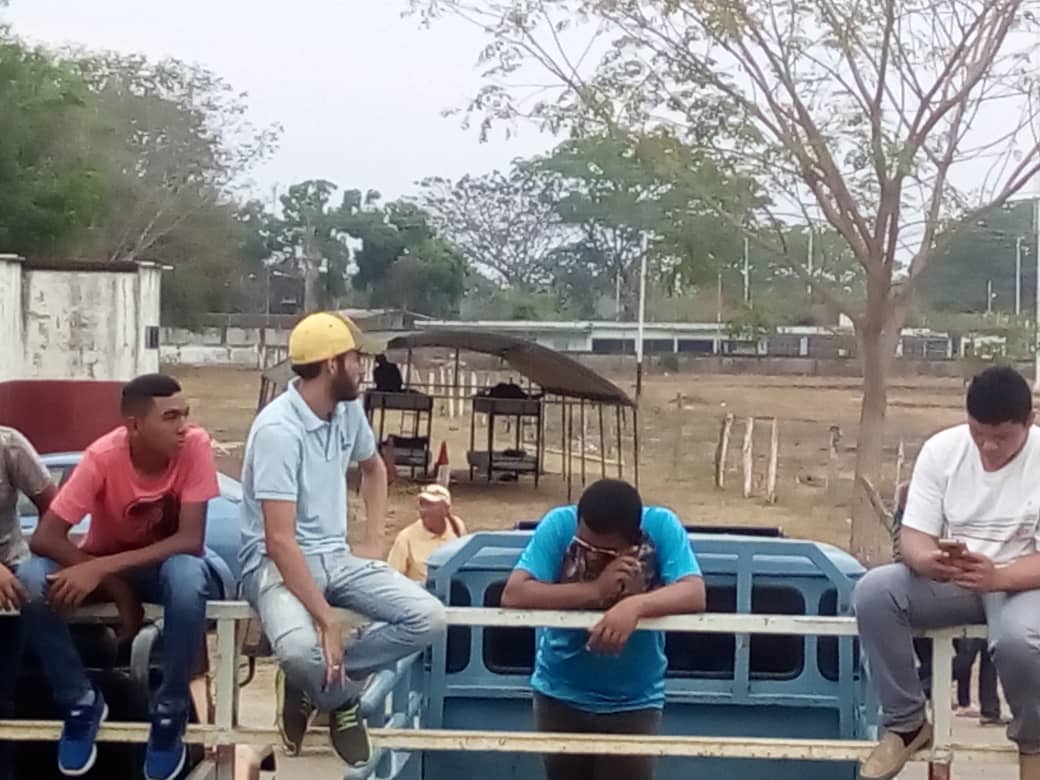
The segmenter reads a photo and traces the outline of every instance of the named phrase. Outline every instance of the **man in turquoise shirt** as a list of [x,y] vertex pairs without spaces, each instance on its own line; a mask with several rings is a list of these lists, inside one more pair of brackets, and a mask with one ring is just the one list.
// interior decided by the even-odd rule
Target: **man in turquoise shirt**
[[[699,612],[705,609],[705,587],[686,532],[673,511],[657,507],[644,507],[636,489],[620,480],[602,480],[588,487],[577,505],[551,510],[540,523],[504,589],[502,607],[530,609],[606,609],[604,616],[591,630],[542,629],[538,633],[535,669],[532,679],[536,725],[540,731],[557,732],[657,734],[664,701],[664,678],[667,665],[662,632],[636,631],[640,619]],[[545,755],[546,780],[651,780],[655,764],[651,757],[560,755]]]
[[[353,333],[344,317],[322,312],[302,319],[289,337],[289,356],[297,379],[256,417],[247,440],[243,466],[242,543],[243,587],[247,599],[257,611],[281,668],[277,679],[278,725],[289,754],[297,754],[315,711],[330,712],[330,738],[336,753],[350,765],[367,764],[372,751],[359,710],[361,682],[371,673],[425,648],[445,631],[445,611],[437,599],[381,561],[387,490],[386,471],[359,400],[361,365]],[[360,464],[362,493],[368,520],[365,542],[351,550],[347,543],[347,470],[352,461]],[[344,627],[336,613],[337,607],[350,609],[375,621],[344,651]]]

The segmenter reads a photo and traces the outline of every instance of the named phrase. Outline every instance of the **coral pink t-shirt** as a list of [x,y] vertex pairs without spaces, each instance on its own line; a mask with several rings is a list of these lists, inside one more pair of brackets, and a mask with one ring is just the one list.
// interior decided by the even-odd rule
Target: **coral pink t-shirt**
[[209,435],[202,428],[191,426],[182,449],[161,475],[141,475],[131,462],[127,431],[123,426],[97,440],[87,448],[80,463],[51,505],[51,511],[73,526],[88,515],[92,517],[82,549],[95,557],[142,548],[173,535],[178,530],[181,504],[204,503],[220,494]]

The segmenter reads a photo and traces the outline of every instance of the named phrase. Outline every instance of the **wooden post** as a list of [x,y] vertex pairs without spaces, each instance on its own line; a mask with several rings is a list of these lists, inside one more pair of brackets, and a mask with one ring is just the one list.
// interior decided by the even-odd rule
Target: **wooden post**
[[774,417],[771,423],[771,437],[769,463],[767,474],[767,501],[771,504],[776,503],[777,499],[776,489],[778,466],[779,444],[779,435],[778,420]]
[[449,410],[447,404],[446,392],[447,378],[447,367],[443,365],[438,368],[438,387],[439,405],[441,410],[441,414],[445,416],[449,416]]
[[742,449],[743,489],[743,494],[745,498],[749,498],[752,493],[753,481],[753,439],[755,420],[753,417],[747,417],[745,424],[745,431]]
[[905,448],[904,441],[900,439],[897,450],[895,470],[895,476],[893,488],[893,512],[898,508],[899,500],[899,488],[902,481],[902,477],[905,464]]
[[828,461],[828,471],[827,482],[828,500],[832,505],[837,503],[838,497],[839,461],[839,445],[841,437],[841,432],[840,427],[833,424],[830,428],[830,435]]
[[731,414],[726,414],[722,421],[715,457],[715,487],[722,490],[725,486],[725,480],[726,464],[730,438],[735,417]]
[[674,438],[671,477],[673,481],[680,481],[682,472],[681,461],[683,449],[682,442],[683,438],[682,421],[683,397],[682,393],[677,393],[674,402],[677,409],[678,419],[673,426]]

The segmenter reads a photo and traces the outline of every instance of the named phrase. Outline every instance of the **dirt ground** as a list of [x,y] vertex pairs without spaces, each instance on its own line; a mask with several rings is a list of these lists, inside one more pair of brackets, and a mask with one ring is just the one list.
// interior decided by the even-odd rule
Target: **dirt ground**
[[[687,523],[780,526],[788,537],[809,538],[847,547],[849,529],[844,504],[850,494],[860,396],[856,380],[749,376],[650,376],[644,384],[640,432],[640,488],[646,501],[672,506]],[[513,482],[470,480],[464,468],[471,422],[468,414],[449,419],[438,402],[433,427],[434,450],[445,440],[453,470],[453,490],[457,510],[472,531],[511,528],[518,520],[537,519],[548,509],[568,500],[567,483],[561,476],[563,440],[559,405],[548,409],[545,425],[548,470],[537,490],[529,479]],[[167,367],[181,381],[191,399],[194,419],[210,431],[217,443],[219,468],[232,476],[239,476],[244,442],[258,404],[259,374],[255,371],[214,368]],[[891,496],[900,441],[905,453],[904,479],[921,442],[936,430],[962,419],[963,389],[960,380],[921,380],[896,382],[891,389],[887,449],[889,467],[880,491]],[[263,664],[256,681],[243,691],[241,714],[244,725],[268,726],[274,721],[271,665]],[[326,753],[312,752],[294,760],[281,757],[278,777],[329,780],[342,777],[343,768]],[[415,519],[415,496],[420,488],[403,474],[391,487],[386,544],[397,530]],[[736,418],[727,463],[725,490],[713,487],[713,462],[722,418],[729,412]],[[757,417],[754,436],[754,492],[750,499],[742,498],[740,466],[745,417]],[[780,435],[777,504],[769,504],[764,497],[771,418],[777,418]],[[590,482],[601,474],[597,414],[587,407],[586,477]],[[963,763],[955,768],[954,776],[993,780],[1010,780],[1018,775],[1014,767]],[[958,740],[992,743],[1004,741],[1002,729],[979,729],[972,721],[956,720]],[[841,428],[837,488],[828,489],[830,427]],[[626,477],[633,478],[631,423],[627,420],[622,455]],[[411,423],[390,412],[384,433],[410,430]],[[515,432],[500,425],[496,432],[497,448],[511,446]],[[363,510],[352,505],[351,537],[362,529]],[[925,780],[924,765],[907,768],[902,780]],[[573,499],[581,492],[580,458],[574,457]],[[573,451],[580,452],[580,410],[575,407]],[[607,474],[616,474],[617,450],[607,445]],[[611,378],[631,394],[635,394],[631,376]],[[612,411],[604,417],[608,439],[615,431]],[[486,428],[477,426],[477,442],[486,442]],[[525,441],[533,436],[533,429],[526,429]]]
[[[781,526],[789,537],[809,538],[846,546],[849,534],[844,504],[850,492],[860,394],[855,380],[748,376],[650,376],[644,384],[640,430],[640,488],[646,501],[672,506],[686,523]],[[547,473],[536,490],[528,477],[516,482],[469,480],[465,467],[470,431],[469,414],[449,419],[438,403],[431,435],[435,452],[443,440],[448,446],[457,511],[472,530],[507,529],[519,520],[534,519],[569,498],[566,481],[561,477],[563,440],[559,404],[547,407],[545,427]],[[220,468],[235,477],[239,474],[244,441],[258,403],[259,373],[245,369],[170,367],[191,397],[194,419],[207,428],[218,442]],[[880,490],[890,496],[900,440],[906,453],[905,475],[921,442],[934,431],[961,419],[963,391],[960,380],[926,380],[894,384],[892,389],[887,444],[889,467]],[[605,414],[607,466],[600,466],[598,419],[591,404],[586,411],[586,480],[617,473],[615,448],[609,444],[616,427],[613,409]],[[413,520],[416,486],[404,475],[392,486],[388,525],[388,542],[393,531]],[[713,461],[722,417],[728,412],[735,416],[724,491],[713,487]],[[777,503],[773,506],[764,499],[771,418],[777,418],[780,438]],[[747,416],[754,416],[754,491],[750,500],[742,497],[741,448]],[[574,406],[572,499],[581,493],[580,410]],[[827,489],[830,430],[833,425],[841,429],[837,488]],[[630,420],[625,420],[622,453],[626,478],[634,478]],[[411,422],[392,412],[386,416],[385,432],[410,431]],[[500,421],[496,433],[496,448],[511,447],[515,434]],[[487,437],[480,416],[476,432],[478,450]],[[612,377],[624,389],[634,393],[631,377]],[[532,450],[533,423],[525,429],[525,447]]]

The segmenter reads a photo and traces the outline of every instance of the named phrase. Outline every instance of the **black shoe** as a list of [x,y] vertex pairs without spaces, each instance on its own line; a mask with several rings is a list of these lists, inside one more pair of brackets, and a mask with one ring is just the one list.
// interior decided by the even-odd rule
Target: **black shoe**
[[302,750],[304,738],[314,716],[316,708],[305,690],[289,681],[280,665],[276,674],[276,695],[277,701],[276,722],[286,753],[291,756],[299,756]]
[[361,717],[359,700],[355,700],[330,712],[330,741],[334,750],[344,762],[351,766],[365,765],[371,759],[372,749],[367,730]]

